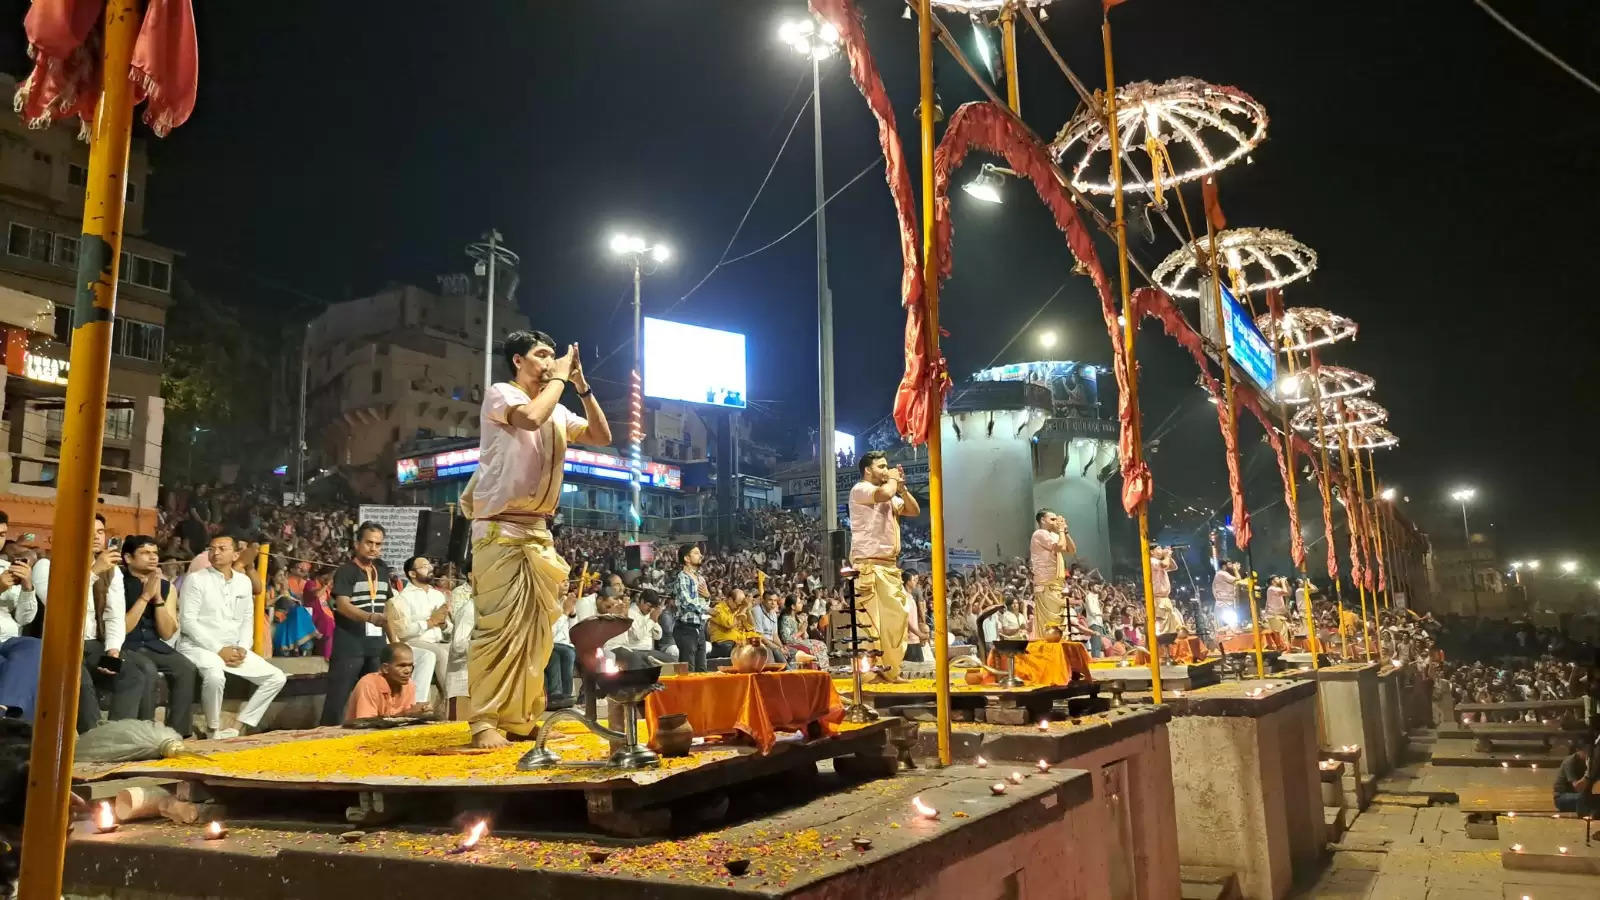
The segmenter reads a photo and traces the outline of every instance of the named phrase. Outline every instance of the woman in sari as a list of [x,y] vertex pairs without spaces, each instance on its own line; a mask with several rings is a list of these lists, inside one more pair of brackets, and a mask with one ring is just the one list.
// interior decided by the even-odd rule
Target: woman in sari
[[828,662],[827,648],[822,642],[808,637],[807,614],[804,602],[798,595],[791,595],[785,600],[778,623],[780,642],[791,655],[798,652],[803,652],[813,657],[819,667],[826,669]]

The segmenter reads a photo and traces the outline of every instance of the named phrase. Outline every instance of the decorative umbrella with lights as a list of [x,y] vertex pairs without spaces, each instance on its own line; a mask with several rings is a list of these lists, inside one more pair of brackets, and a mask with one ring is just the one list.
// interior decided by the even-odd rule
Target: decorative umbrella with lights
[[1323,398],[1319,403],[1308,404],[1294,414],[1292,424],[1296,430],[1311,434],[1328,434],[1371,425],[1380,425],[1388,420],[1388,410],[1381,405],[1364,397],[1352,396],[1342,399]]
[[[1264,228],[1231,228],[1219,232],[1215,235],[1219,266],[1228,271],[1235,293],[1242,294],[1283,287],[1309,277],[1318,264],[1318,257],[1314,251],[1283,230]],[[1202,261],[1207,258],[1209,239],[1200,236],[1188,245],[1169,254],[1151,275],[1161,287],[1174,297],[1196,298],[1200,297],[1200,281],[1207,273]]]
[[1315,396],[1330,401],[1363,395],[1375,388],[1375,380],[1366,374],[1340,366],[1323,365],[1314,370],[1303,370],[1287,374],[1281,378],[1275,388],[1275,393],[1280,401],[1287,404],[1296,405],[1310,403]]
[[1255,323],[1268,340],[1279,345],[1282,351],[1288,354],[1304,352],[1357,337],[1359,326],[1352,320],[1324,309],[1312,307],[1298,307],[1285,310],[1275,319],[1271,313],[1260,316]]
[[[1385,426],[1374,424],[1347,427],[1344,431],[1345,447],[1352,451],[1368,451],[1391,448],[1398,445],[1400,439]],[[1335,451],[1339,449],[1339,439],[1328,439],[1334,434],[1331,430],[1327,435],[1320,436],[1313,434],[1307,438],[1314,446],[1323,447]]]
[[[1216,85],[1191,77],[1182,77],[1162,83],[1136,82],[1117,88],[1119,143],[1124,148],[1144,147],[1152,162],[1150,178],[1124,179],[1124,191],[1157,194],[1166,187],[1197,180],[1244,159],[1266,138],[1268,118],[1263,104],[1237,88]],[[1110,173],[1111,141],[1098,111],[1082,107],[1063,127],[1049,147],[1052,154],[1063,166],[1070,166],[1072,185],[1080,191],[1097,194],[1113,194],[1116,187]]]

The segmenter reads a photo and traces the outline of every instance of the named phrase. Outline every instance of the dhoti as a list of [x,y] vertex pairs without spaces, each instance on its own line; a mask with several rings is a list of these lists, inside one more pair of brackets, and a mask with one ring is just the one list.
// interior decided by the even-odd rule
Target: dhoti
[[1033,638],[1043,640],[1045,629],[1054,626],[1063,628],[1064,601],[1062,591],[1064,583],[1060,580],[1053,580],[1036,586],[1034,592],[1034,617]]
[[471,732],[475,735],[496,727],[513,736],[526,737],[533,732],[547,705],[543,673],[552,651],[554,622],[562,613],[560,599],[570,568],[554,548],[546,525],[525,525],[526,536],[506,537],[499,523],[490,522],[488,535],[474,543],[471,575],[475,614],[468,661]]
[[898,679],[905,654],[909,618],[906,611],[911,602],[903,584],[901,570],[895,566],[868,560],[856,560],[852,562],[859,573],[856,583],[857,605],[865,610],[870,620],[875,641],[864,646],[881,652],[879,663],[883,668],[883,676],[891,680]]
[[1184,622],[1174,603],[1170,597],[1155,597],[1155,603],[1156,611],[1155,630],[1158,635],[1174,634],[1184,628]]

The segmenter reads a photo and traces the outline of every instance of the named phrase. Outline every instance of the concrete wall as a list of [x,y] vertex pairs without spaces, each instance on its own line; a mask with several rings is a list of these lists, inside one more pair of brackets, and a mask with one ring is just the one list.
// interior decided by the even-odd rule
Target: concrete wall
[[1325,845],[1316,757],[1316,717],[1314,697],[1307,688],[1303,696],[1256,715],[1237,712],[1227,715],[1177,715],[1170,726],[1179,856],[1183,865],[1212,866],[1234,870],[1243,896],[1255,900],[1274,900],[1287,896],[1297,868],[1306,871],[1317,864]]
[[947,546],[979,550],[986,562],[1025,555],[1034,525],[1034,493],[1031,437],[1043,420],[1042,412],[1031,409],[946,413],[941,417]]
[[[1041,444],[1035,462],[1034,506],[1053,508],[1066,518],[1077,546],[1075,560],[1106,573],[1111,572],[1112,560],[1108,530],[1107,491],[1099,472],[1116,462],[1116,446],[1113,442],[1078,438],[1051,453]],[[1053,463],[1060,459],[1060,465],[1047,465],[1046,460]]]

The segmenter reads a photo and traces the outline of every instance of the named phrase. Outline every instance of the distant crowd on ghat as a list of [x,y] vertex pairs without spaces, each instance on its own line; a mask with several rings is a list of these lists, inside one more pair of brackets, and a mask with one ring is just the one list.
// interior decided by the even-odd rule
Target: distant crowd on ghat
[[[91,729],[101,718],[153,718],[164,686],[169,725],[222,737],[220,710],[225,674],[251,682],[254,692],[238,716],[241,731],[254,728],[286,680],[280,668],[254,655],[254,596],[265,590],[273,657],[320,656],[329,664],[324,724],[405,712],[452,717],[467,694],[466,654],[474,616],[469,574],[447,560],[410,559],[395,572],[380,559],[386,536],[380,527],[358,522],[350,506],[284,506],[265,490],[199,486],[169,492],[152,535],[110,535],[97,523],[78,728]],[[628,549],[619,533],[558,526],[554,543],[572,569],[545,682],[554,709],[578,702],[570,626],[597,614],[628,616],[633,625],[604,648],[622,665],[681,661],[702,672],[742,642],[761,642],[774,660],[790,665],[826,667],[845,663],[839,631],[850,618],[840,588],[824,586],[822,526],[810,515],[770,508],[738,512],[738,549],[720,555],[698,544],[654,543],[643,548],[641,569],[628,570]],[[1576,698],[1600,691],[1592,648],[1553,630],[1383,610],[1370,623],[1376,652],[1433,670],[1454,703]],[[13,542],[0,560],[0,703],[25,720],[32,719],[43,609],[49,601],[49,560]],[[947,573],[949,641],[973,645],[1032,634],[1032,575],[1020,557]],[[1137,583],[1074,564],[1065,572],[1066,632],[1098,658],[1139,656],[1146,643],[1144,596]],[[1226,564],[1210,587],[1215,603],[1179,602],[1171,610],[1158,604],[1158,626],[1194,631],[1211,652],[1251,628],[1239,567]],[[902,560],[908,589],[908,662],[931,661],[932,617],[927,577],[928,535],[906,522]],[[1286,578],[1268,579],[1260,615],[1265,635],[1305,635],[1303,617]],[[1327,650],[1359,654],[1360,619],[1318,595],[1311,606]],[[264,579],[257,564],[260,545],[271,546]]]

